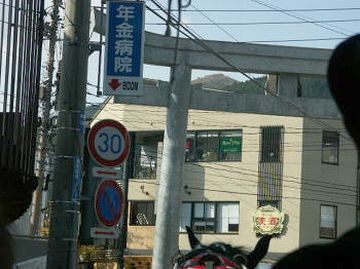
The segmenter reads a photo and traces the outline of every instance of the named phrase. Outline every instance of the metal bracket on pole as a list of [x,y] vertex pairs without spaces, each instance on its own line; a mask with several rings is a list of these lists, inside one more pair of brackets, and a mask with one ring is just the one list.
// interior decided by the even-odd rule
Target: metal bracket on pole
[[94,52],[96,51],[100,51],[101,49],[102,44],[100,42],[92,41],[88,43],[90,44],[89,45],[88,47],[89,51],[89,55],[90,55]]

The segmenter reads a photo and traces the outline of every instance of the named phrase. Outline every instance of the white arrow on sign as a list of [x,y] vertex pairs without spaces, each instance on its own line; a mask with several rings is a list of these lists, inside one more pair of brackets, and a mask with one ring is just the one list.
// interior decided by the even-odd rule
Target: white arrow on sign
[[90,230],[90,236],[93,238],[113,239],[117,239],[119,236],[119,230],[118,230],[114,228],[108,228],[92,227]]
[[93,177],[97,177],[107,179],[119,179],[121,176],[121,172],[122,171],[111,168],[95,166],[95,167],[92,168],[92,173]]

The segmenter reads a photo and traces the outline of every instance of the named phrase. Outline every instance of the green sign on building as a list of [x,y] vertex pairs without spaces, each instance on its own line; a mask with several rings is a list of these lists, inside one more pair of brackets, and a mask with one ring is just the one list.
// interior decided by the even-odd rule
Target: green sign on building
[[242,138],[240,137],[223,137],[221,138],[220,139],[220,152],[223,153],[236,153],[241,152],[242,148]]

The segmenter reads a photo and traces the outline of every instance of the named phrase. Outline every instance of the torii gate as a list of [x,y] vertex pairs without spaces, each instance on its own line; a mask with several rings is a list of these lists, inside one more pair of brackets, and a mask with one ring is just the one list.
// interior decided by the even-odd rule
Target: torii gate
[[[297,77],[303,75],[325,77],[328,63],[332,50],[242,43],[202,40],[206,45],[230,62],[232,67],[222,61],[211,52],[207,51],[191,40],[180,37],[179,41],[177,62],[174,64],[175,38],[146,32],[145,39],[145,53],[144,62],[148,64],[170,66],[175,75],[172,89],[168,84],[161,84],[157,87],[145,85],[144,95],[140,97],[127,96],[115,97],[115,103],[132,104],[167,107],[167,123],[164,138],[163,158],[160,175],[160,183],[157,202],[158,206],[155,234],[155,246],[153,254],[153,269],[166,269],[171,268],[171,259],[178,250],[179,209],[181,204],[180,197],[182,182],[182,173],[184,162],[184,145],[186,137],[188,109],[267,114],[287,116],[301,116],[339,118],[340,114],[335,103],[332,99],[326,99],[297,97]],[[228,92],[215,91],[190,85],[191,75],[191,69],[202,69],[224,71],[236,71],[241,70],[245,72],[278,75],[278,84],[275,92],[278,97],[270,95],[239,94]],[[99,10],[94,9],[95,19],[95,32],[105,34],[105,25],[100,23],[106,21]]]

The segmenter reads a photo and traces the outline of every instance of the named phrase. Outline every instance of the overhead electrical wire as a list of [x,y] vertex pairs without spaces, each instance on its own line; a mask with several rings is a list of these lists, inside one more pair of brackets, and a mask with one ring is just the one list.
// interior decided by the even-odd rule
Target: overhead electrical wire
[[208,20],[212,23],[223,32],[229,37],[235,41],[235,42],[239,42],[239,40],[233,35],[229,32],[223,27],[222,27],[218,24],[212,19],[203,12],[196,7],[192,4],[191,5],[192,7],[199,12]]
[[[306,201],[314,201],[326,203],[335,203],[339,205],[352,206],[358,206],[354,203],[349,203],[337,201],[320,199],[290,196],[282,196],[281,199],[285,198],[286,199],[290,199]],[[234,194],[246,195],[253,196],[258,196],[258,194],[256,193],[248,192],[232,191],[215,189],[205,188],[201,188],[188,186],[188,188],[186,189],[193,190],[208,191],[221,193]],[[142,180],[143,181],[139,181],[139,183],[147,185],[154,185],[159,186],[162,184],[155,182],[150,182]],[[132,180],[132,182],[136,182],[136,180]]]
[[[244,193],[228,191],[223,191],[219,190],[195,188],[189,187],[189,189],[195,189],[211,191],[225,192],[230,193],[234,193],[252,195],[259,195],[256,193]],[[335,201],[329,201],[320,199],[316,199],[299,197],[288,197],[282,196],[282,198],[296,199],[305,200],[315,201],[328,202],[333,202]],[[336,202],[338,204],[349,205],[354,206],[354,204],[344,203],[340,202]],[[240,172],[239,171],[235,172],[232,170],[231,171],[232,173],[236,173],[246,175],[246,173]],[[249,78],[247,74],[243,73],[243,75],[247,77],[251,80],[253,80],[253,78]],[[215,171],[222,170],[224,171],[224,169],[220,169],[217,167],[218,168],[213,168],[217,170]],[[322,188],[326,188],[331,186],[319,186]],[[183,28],[183,26],[183,25],[178,24],[178,28],[179,30],[181,25]],[[257,175],[251,174],[249,175],[251,176],[255,176]],[[344,191],[354,191],[352,190],[347,190],[347,189]],[[324,182],[324,183],[329,184],[331,183]],[[309,190],[312,191],[318,191],[316,190]],[[230,167],[233,169],[235,167]],[[143,183],[147,184],[148,183],[142,182]],[[242,71],[238,70],[239,71],[242,73]],[[333,186],[330,188],[334,188]],[[182,34],[184,34],[183,31]],[[233,68],[235,67],[233,66],[232,66]],[[239,68],[234,68],[237,69]],[[260,151],[255,151],[258,152]],[[289,187],[291,186],[286,186]]]
[[[233,166],[235,165],[230,165],[230,163],[241,163],[241,165],[245,165],[249,164],[248,162],[238,161],[233,162],[225,161],[216,161],[212,162],[206,161],[186,161],[185,163],[188,165],[201,168],[208,168],[213,169],[217,171],[228,172],[234,174],[242,173],[243,174],[247,173],[241,170],[245,170],[251,172],[246,175],[258,177],[259,171],[248,168],[238,167]],[[281,174],[286,179],[282,179],[283,182],[294,184],[303,185],[303,184],[311,186],[338,190],[343,191],[347,191],[356,192],[356,190],[353,190],[354,186],[346,184],[332,183],[321,180],[312,179],[304,177],[300,177]],[[146,151],[154,154],[153,158],[160,159],[164,157],[164,155],[155,151],[148,150]],[[150,157],[147,155],[141,154],[137,156],[144,157]],[[215,164],[217,164],[223,167],[216,167]],[[274,175],[271,173],[264,173],[268,175]]]
[[[254,13],[260,12],[269,13],[280,12],[276,10],[266,9],[214,9],[210,9],[202,8],[198,10],[201,10],[202,12],[217,13],[217,12],[224,13]],[[336,8],[310,8],[288,9],[282,9],[283,11],[290,12],[316,12],[347,11],[355,11],[360,10],[360,7],[338,7]],[[197,10],[193,9],[182,9],[182,12],[190,13],[194,12],[198,12]],[[99,8],[102,6],[97,5],[93,5],[90,7],[95,8]],[[170,9],[171,12],[176,12],[179,10],[177,9]],[[153,9],[156,11],[161,11],[161,9],[157,8]],[[146,1],[150,2],[150,0]]]
[[[290,105],[296,110],[300,112],[304,116],[317,123],[318,124],[331,129],[331,125],[325,123],[318,119],[314,117],[309,116],[303,109],[296,104],[290,100],[278,95],[267,89],[261,84],[252,77],[233,64],[219,53],[207,45],[200,39],[198,34],[195,34],[186,27],[181,23],[180,24],[181,28],[185,31],[180,30],[183,35],[184,35],[197,44],[212,54],[227,65],[240,73],[251,81],[260,88],[266,92],[270,95],[273,96],[281,101]],[[166,19],[156,12],[150,7],[147,4],[147,7],[150,11],[164,21]],[[151,0],[157,7],[162,8],[160,3],[156,0]],[[240,94],[242,93],[232,92],[235,94]],[[346,140],[350,138],[343,136]],[[171,18],[175,21],[177,19]],[[251,0],[256,1],[258,0]],[[166,15],[166,11],[165,12]]]
[[[349,19],[337,19],[317,20],[295,21],[267,21],[245,22],[214,22],[216,21],[210,22],[190,22],[184,23],[185,25],[196,26],[217,26],[215,25],[222,26],[239,26],[260,25],[281,25],[302,24],[306,24],[327,23],[338,23],[355,22],[359,22],[360,18],[353,18]],[[167,25],[167,23],[163,22],[156,22],[152,23],[146,23],[146,25]],[[347,36],[349,34],[343,34]]]
[[[233,130],[246,128],[261,129],[261,127],[264,127],[268,125],[251,126],[242,124],[223,125],[217,124],[209,124],[203,122],[199,123],[200,127],[209,127],[209,129],[189,129],[188,132],[190,133],[196,131],[200,132],[205,131],[211,132]],[[284,132],[284,134],[291,134],[295,135],[297,134],[301,135],[308,134],[322,134],[323,129],[316,128],[306,128],[286,127]],[[119,116],[113,109],[105,108],[102,110],[117,117]],[[166,123],[165,119],[163,120],[151,120],[152,123],[164,124]],[[261,132],[247,132],[242,135],[261,135]],[[134,112],[138,113],[138,110],[116,110],[122,112],[130,112],[128,113]],[[336,130],[341,132],[341,130],[345,132],[344,128],[335,128],[335,127],[330,130]],[[353,146],[355,144],[351,141],[345,144],[343,142],[342,145],[349,145]],[[209,118],[203,117],[203,118],[212,122],[217,122],[216,120]],[[134,121],[132,122],[146,123],[142,117],[139,121]],[[150,110],[141,111],[143,112],[156,113],[157,111]],[[291,129],[298,130],[300,131],[287,131],[286,129]],[[133,121],[129,117],[128,121]],[[351,138],[347,135],[347,140]],[[219,128],[215,130],[213,127]],[[129,115],[130,117],[134,115]]]
[[[181,11],[188,13],[201,11],[202,12],[211,12],[230,13],[248,13],[261,12],[270,13],[279,12],[278,10],[262,9],[184,9]],[[360,7],[340,7],[338,8],[319,8],[287,9],[282,9],[282,11],[291,12],[314,12],[341,11],[353,11],[360,10]],[[171,11],[178,11],[178,9],[171,9]],[[159,11],[162,9],[155,9],[153,10]]]
[[[292,39],[272,40],[252,40],[246,41],[244,42],[259,43],[275,43],[294,42],[314,41],[334,40],[341,40],[344,38],[313,38],[311,39]],[[191,5],[194,9],[194,11],[197,11],[201,14],[208,20],[212,23],[229,37],[232,39],[236,42],[240,42],[238,39],[223,27],[217,23],[212,19],[210,17],[206,15],[204,11],[191,4]],[[183,10],[186,11],[186,9]],[[271,10],[266,10],[269,11]]]
[[328,38],[313,38],[295,39],[288,39],[270,40],[252,40],[246,41],[244,42],[251,43],[277,43],[294,42],[304,42],[323,41],[340,40],[344,40],[344,38],[342,37],[334,37],[330,38],[330,37]]
[[[211,171],[206,174],[213,177],[216,176],[221,176],[217,179],[209,177],[205,180],[213,187],[220,186],[226,187],[239,186],[258,187],[258,181],[249,178],[244,178],[244,174],[246,177],[247,175],[240,172],[236,173],[239,177],[224,176],[224,174],[215,173],[211,173]],[[315,189],[303,187],[299,187],[291,186],[287,184],[281,184],[281,188],[284,188],[292,190],[299,190],[313,192],[317,193],[317,195],[321,195],[330,196],[337,195],[342,196],[347,198],[352,196],[353,198],[357,197],[356,191],[354,190],[341,189],[333,187],[332,188],[334,191],[323,190],[319,189]],[[280,187],[275,183],[267,183],[267,186],[272,187]],[[186,174],[192,174],[196,176],[200,175],[197,172],[187,171]],[[219,178],[228,180],[232,180],[232,182],[223,182],[219,183]],[[193,178],[190,180],[185,180],[184,183],[192,183]],[[135,175],[134,180],[145,180],[140,178],[136,178],[136,173]],[[244,184],[243,182],[253,183],[251,184]],[[257,179],[258,175],[252,177]],[[146,179],[150,181],[155,179]],[[345,192],[353,192],[351,193],[347,193]],[[326,188],[325,186],[321,188]]]
[[[299,15],[293,12],[290,12],[286,11],[280,7],[266,3],[266,2],[258,0],[249,0],[251,1],[263,6],[264,6],[273,10],[276,10],[294,18],[299,19],[303,21],[307,21],[311,20],[311,18]],[[344,30],[348,32],[351,32],[349,31],[336,26],[334,26],[331,28],[320,23],[313,22],[313,24],[321,28],[346,36],[348,36],[349,35],[343,32]]]

